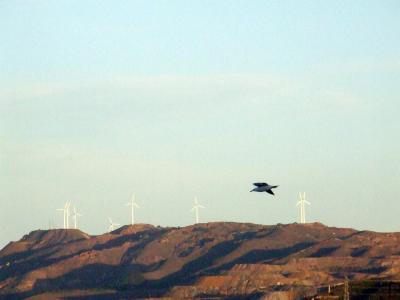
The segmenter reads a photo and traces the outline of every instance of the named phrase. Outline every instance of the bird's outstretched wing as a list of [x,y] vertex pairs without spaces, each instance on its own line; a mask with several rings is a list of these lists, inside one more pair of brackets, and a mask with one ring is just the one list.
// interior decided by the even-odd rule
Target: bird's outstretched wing
[[273,191],[271,190],[267,190],[266,192],[270,194],[274,195]]
[[265,183],[253,183],[253,185],[259,187],[266,186],[269,184]]

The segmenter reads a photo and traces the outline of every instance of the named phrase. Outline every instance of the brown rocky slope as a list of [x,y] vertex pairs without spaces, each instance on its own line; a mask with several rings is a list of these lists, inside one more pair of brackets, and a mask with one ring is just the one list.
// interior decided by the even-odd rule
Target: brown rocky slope
[[78,230],[40,230],[31,232],[19,241],[10,243],[0,251],[0,298],[21,298],[48,293],[62,293],[65,299],[117,299],[121,298],[130,299],[150,297],[193,298],[209,297],[233,299],[263,297],[272,291],[315,289],[329,284],[334,285],[343,282],[345,276],[351,279],[358,280],[378,278],[392,280],[400,279],[400,233],[382,233],[330,227],[318,223],[306,224],[293,224],[268,226],[255,224],[218,222],[201,224],[179,228],[165,228],[142,224],[122,227],[112,232],[97,236],[90,236]]

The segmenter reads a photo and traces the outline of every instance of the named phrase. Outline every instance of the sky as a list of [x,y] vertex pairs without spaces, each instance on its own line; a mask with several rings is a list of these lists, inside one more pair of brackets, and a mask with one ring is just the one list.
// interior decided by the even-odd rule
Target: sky
[[[185,226],[194,223],[194,215],[190,210],[195,196],[205,208],[200,211],[200,222],[228,221],[264,224],[299,222],[298,193],[303,191],[311,205],[306,208],[307,220],[332,226],[381,231],[400,231],[400,120],[400,1],[62,1],[32,0],[28,1],[0,1],[0,247],[36,229],[61,228],[63,224],[62,212],[56,210],[69,200],[83,216],[78,219],[78,227],[91,235],[107,232],[109,216],[115,223],[130,223],[130,210],[125,205],[134,193],[140,208],[136,213],[137,222],[165,226]],[[257,181],[278,185],[275,196],[248,192]]]

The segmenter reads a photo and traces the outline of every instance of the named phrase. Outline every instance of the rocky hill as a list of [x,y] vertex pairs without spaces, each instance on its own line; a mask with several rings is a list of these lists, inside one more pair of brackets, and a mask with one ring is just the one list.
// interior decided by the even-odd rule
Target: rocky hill
[[122,227],[112,232],[97,236],[90,236],[78,230],[40,230],[31,232],[19,241],[10,243],[0,251],[0,298],[9,299],[29,298],[34,299],[118,299],[161,298],[170,299],[187,298],[238,299],[266,299],[271,295],[310,295],[329,285],[335,286],[343,283],[345,277],[354,280],[380,279],[394,281],[400,279],[400,233],[382,233],[330,227],[318,223],[306,224],[293,224],[268,226],[255,224],[218,222],[202,224],[179,228],[164,228],[143,224]]

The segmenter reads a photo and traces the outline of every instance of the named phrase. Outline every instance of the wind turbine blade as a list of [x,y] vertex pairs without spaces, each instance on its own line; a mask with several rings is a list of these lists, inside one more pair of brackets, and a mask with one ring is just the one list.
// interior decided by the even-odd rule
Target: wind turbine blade
[[140,208],[140,206],[136,203],[134,203],[134,205],[136,208]]
[[204,206],[199,204],[198,207],[201,208],[206,208]]
[[109,216],[108,218],[110,224],[111,223],[112,225],[112,220]]

